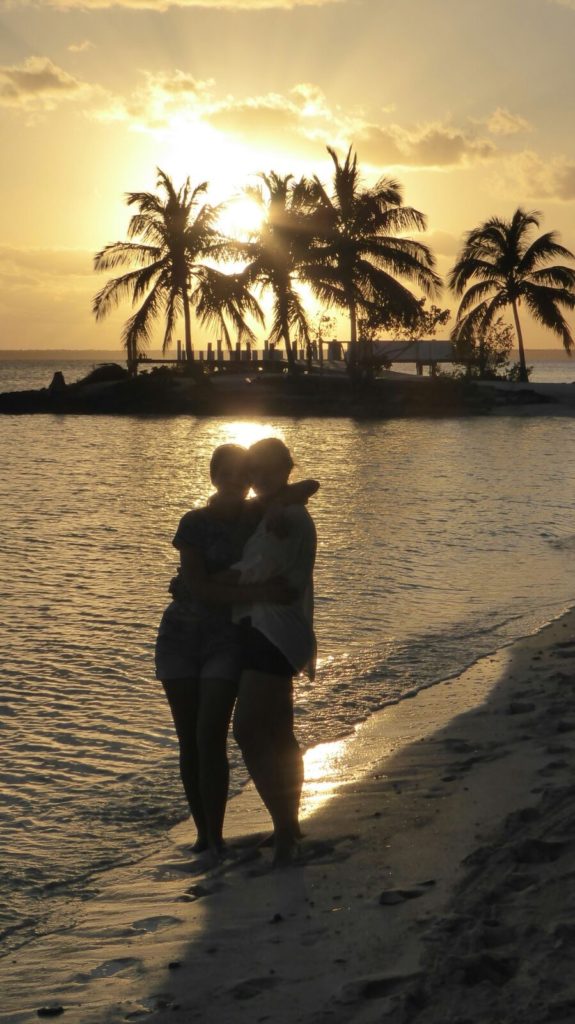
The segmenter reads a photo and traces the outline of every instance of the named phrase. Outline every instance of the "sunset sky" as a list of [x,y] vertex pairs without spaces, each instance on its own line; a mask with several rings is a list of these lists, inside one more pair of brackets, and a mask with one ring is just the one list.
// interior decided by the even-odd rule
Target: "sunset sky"
[[[205,0],[116,0],[0,0],[0,113],[3,158],[0,162],[0,348],[116,348],[129,306],[99,325],[91,314],[91,299],[106,278],[91,271],[95,251],[125,236],[129,213],[122,196],[128,190],[153,189],[158,165],[181,183],[188,174],[194,184],[209,179],[216,200],[250,182],[258,171],[330,174],[326,143],[343,153],[351,142],[356,148],[367,182],[386,172],[403,182],[405,201],[428,215],[428,240],[436,253],[441,274],[452,264],[463,233],[491,215],[509,216],[518,205],[543,212],[542,230],[557,228],[565,245],[575,250],[575,0]],[[525,331],[530,344],[559,346],[555,339],[532,326]]]

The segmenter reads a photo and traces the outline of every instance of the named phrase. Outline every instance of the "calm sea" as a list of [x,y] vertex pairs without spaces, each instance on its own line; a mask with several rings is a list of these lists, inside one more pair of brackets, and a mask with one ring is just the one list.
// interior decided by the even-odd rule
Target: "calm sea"
[[[0,443],[4,461],[0,506],[3,529],[1,588],[4,608],[0,630],[4,668],[0,702],[0,828],[0,922],[6,950],[69,919],[69,900],[90,897],[102,868],[138,858],[158,844],[167,827],[186,814],[177,776],[176,747],[168,713],[153,675],[153,641],[176,561],[170,541],[181,514],[208,496],[207,465],[213,447],[228,440],[247,444],[270,433],[283,437],[295,454],[298,474],[318,476],[323,486],[311,506],[320,536],[317,571],[317,628],[321,658],[317,683],[297,683],[297,723],[302,742],[312,744],[341,735],[376,709],[455,673],[486,653],[536,629],[575,603],[575,418],[534,417],[360,422],[349,420],[253,420],[173,418],[0,417]],[[52,366],[27,363],[19,387],[49,383]],[[234,754],[234,786],[245,779]]]

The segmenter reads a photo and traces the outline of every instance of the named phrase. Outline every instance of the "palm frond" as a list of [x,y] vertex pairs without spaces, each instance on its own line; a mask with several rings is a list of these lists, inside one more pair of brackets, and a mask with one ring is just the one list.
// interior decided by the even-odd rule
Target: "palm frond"
[[227,320],[232,324],[238,339],[253,342],[256,337],[245,317],[252,316],[258,323],[263,323],[263,314],[259,305],[247,286],[245,276],[238,274],[226,274],[214,268],[203,267],[196,279],[196,285],[190,297],[190,302],[194,306],[196,315],[205,326],[221,330],[228,346],[232,346]]
[[480,303],[463,317],[458,317],[450,335],[453,341],[462,341],[469,340],[488,330],[491,325],[507,303],[502,301],[500,296],[496,295]]
[[494,283],[489,281],[479,281],[470,287],[463,296],[457,314],[458,319],[466,316],[473,306],[479,303],[483,303],[487,298],[491,296],[495,287]]
[[568,324],[559,307],[564,304],[571,310],[575,309],[575,294],[565,289],[560,292],[556,289],[543,286],[537,286],[525,285],[522,296],[533,318],[539,323],[560,337],[566,352],[570,354],[574,344],[573,337]]
[[361,304],[368,312],[370,307],[383,308],[398,316],[416,316],[420,308],[418,300],[407,287],[397,280],[395,276],[366,262],[362,267],[362,272],[359,276],[361,283],[358,288],[361,298]]
[[154,289],[149,294],[139,309],[125,324],[122,334],[122,341],[127,351],[137,356],[152,342],[152,325],[165,302],[165,297],[158,289]]
[[181,293],[173,290],[169,295],[166,301],[166,319],[162,349],[164,355],[171,345],[178,317],[182,312],[183,303]]
[[551,267],[541,268],[530,273],[527,279],[529,284],[543,285],[571,289],[575,289],[575,269],[563,266],[556,265]]
[[538,236],[524,252],[518,266],[518,272],[522,277],[531,273],[551,259],[559,258],[571,260],[575,259],[574,254],[558,242],[557,232],[551,231]]
[[356,258],[357,274],[365,273],[369,262],[382,269],[414,282],[426,295],[433,296],[440,294],[443,282],[433,269],[435,260],[431,251],[421,243],[407,239],[376,238],[371,240],[371,244],[362,246],[363,254]]
[[[155,275],[159,273],[165,266],[160,262],[147,268],[132,271],[118,278],[112,279],[98,292],[93,301],[93,312],[97,320],[103,319],[118,303],[127,298],[131,298],[133,303],[137,296],[151,284]],[[138,285],[144,274],[145,287]]]
[[485,281],[490,281],[503,287],[505,283],[499,268],[484,258],[461,256],[448,275],[448,286],[456,296],[462,295],[469,281],[475,278]]
[[161,253],[158,247],[126,242],[119,242],[108,245],[94,256],[94,270],[108,270],[129,263],[144,266],[151,262],[156,262],[160,258]]

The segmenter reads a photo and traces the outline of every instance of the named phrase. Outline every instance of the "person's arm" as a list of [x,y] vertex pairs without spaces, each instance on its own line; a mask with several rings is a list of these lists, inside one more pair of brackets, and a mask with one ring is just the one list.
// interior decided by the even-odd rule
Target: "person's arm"
[[312,479],[307,479],[287,484],[276,498],[275,502],[283,506],[296,505],[305,505],[311,497],[316,494],[320,487],[319,481]]
[[264,520],[267,530],[273,533],[280,538],[286,537],[289,532],[289,526],[285,510],[293,506],[307,505],[308,500],[319,490],[320,482],[313,479],[307,479],[291,484],[287,484],[264,514]]
[[211,575],[207,573],[201,552],[196,548],[183,547],[180,551],[182,577],[188,591],[199,600],[209,604],[229,606],[234,604],[271,603],[290,603],[294,598],[294,588],[278,577],[261,582],[245,584],[240,583],[240,572],[236,570],[227,570]]
[[285,579],[298,595],[303,594],[312,581],[316,554],[317,541],[315,527],[312,519],[305,510],[294,507],[285,511],[288,522],[288,534],[287,539],[283,540],[277,549],[283,557],[276,559],[277,570]]

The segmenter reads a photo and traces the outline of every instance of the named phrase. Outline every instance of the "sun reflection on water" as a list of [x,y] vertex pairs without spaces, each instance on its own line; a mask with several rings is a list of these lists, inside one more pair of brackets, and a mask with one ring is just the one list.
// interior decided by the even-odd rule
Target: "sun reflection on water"
[[341,772],[346,747],[349,742],[350,737],[345,738],[308,749],[304,754],[304,774],[305,782],[302,797],[301,817],[305,818],[311,816],[321,807],[326,804],[336,795],[339,785],[343,780]]
[[284,439],[284,432],[275,425],[268,423],[254,420],[218,421],[214,439],[214,446],[227,443],[232,443],[248,447],[260,440],[271,436]]

